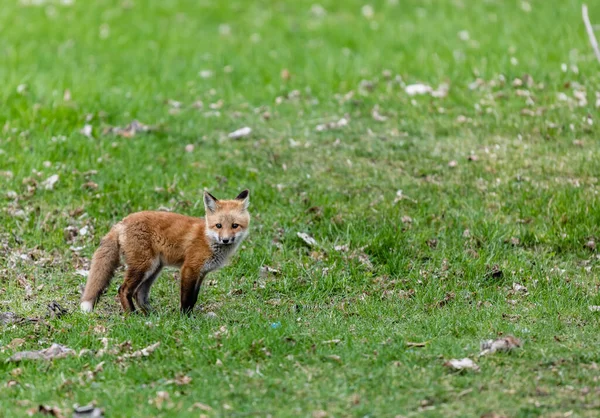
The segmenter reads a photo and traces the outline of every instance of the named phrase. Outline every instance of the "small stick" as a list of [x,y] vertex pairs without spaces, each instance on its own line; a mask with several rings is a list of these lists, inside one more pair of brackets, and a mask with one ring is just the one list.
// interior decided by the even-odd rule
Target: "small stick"
[[597,40],[594,33],[594,30],[589,19],[587,5],[582,3],[582,15],[583,19],[591,45],[594,51],[596,58],[600,63],[600,51]]

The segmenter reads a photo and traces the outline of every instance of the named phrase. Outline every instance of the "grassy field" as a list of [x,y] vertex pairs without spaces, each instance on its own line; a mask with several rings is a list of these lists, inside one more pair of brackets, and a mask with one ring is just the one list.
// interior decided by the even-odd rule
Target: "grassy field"
[[[5,0],[0,9],[0,283],[0,417],[19,417],[47,407],[46,412],[71,417],[74,406],[95,402],[109,417],[152,416],[463,417],[599,416],[600,411],[600,313],[589,308],[600,305],[597,242],[600,238],[598,116],[599,66],[593,55],[580,16],[580,2],[569,0],[461,0],[313,1],[103,0]],[[192,318],[178,315],[178,272],[164,271],[150,295],[155,314],[123,316],[115,298],[121,271],[92,316],[78,313],[78,301],[91,255],[112,224],[133,211],[163,208],[202,217],[202,190],[227,199],[247,187],[251,190],[252,233],[230,266],[208,277]],[[55,342],[82,354],[49,361],[3,362],[18,351],[45,349]],[[521,349],[479,357],[480,341],[510,334],[523,341]],[[452,371],[443,363],[467,357],[476,362],[481,370]],[[122,136],[111,127],[124,127],[135,119],[152,130]],[[69,312],[54,318],[46,308],[55,301]],[[600,24],[600,2],[590,2],[590,18]],[[149,356],[131,357],[132,352],[161,342]],[[252,134],[233,140],[228,133],[249,126]],[[307,233],[318,242],[310,249],[296,234]],[[425,93],[411,96],[417,83]]]

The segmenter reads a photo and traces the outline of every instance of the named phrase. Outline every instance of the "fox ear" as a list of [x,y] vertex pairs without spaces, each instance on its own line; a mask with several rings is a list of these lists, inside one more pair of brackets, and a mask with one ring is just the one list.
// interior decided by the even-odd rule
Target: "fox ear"
[[215,212],[217,208],[217,203],[218,199],[217,199],[205,190],[204,195],[204,202],[206,211]]
[[242,191],[236,198],[236,200],[241,200],[243,204],[243,210],[245,210],[248,208],[249,204],[249,190],[245,189],[247,190]]

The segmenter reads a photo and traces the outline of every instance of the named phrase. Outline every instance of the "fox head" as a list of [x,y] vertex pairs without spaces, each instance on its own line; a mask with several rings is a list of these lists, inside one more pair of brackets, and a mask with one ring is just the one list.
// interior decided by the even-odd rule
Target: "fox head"
[[206,213],[206,234],[213,243],[220,245],[228,245],[237,244],[243,240],[247,234],[250,221],[250,216],[248,212],[249,200],[249,190],[244,190],[233,200],[219,200],[206,191],[204,193],[204,202]]

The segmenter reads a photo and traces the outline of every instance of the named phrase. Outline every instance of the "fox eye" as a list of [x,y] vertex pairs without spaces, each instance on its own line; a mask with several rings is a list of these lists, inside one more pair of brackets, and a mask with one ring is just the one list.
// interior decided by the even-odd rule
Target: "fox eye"
[[218,223],[217,225],[216,223],[216,227],[219,229],[223,228],[222,227],[222,224]]
[[232,226],[233,230],[234,229],[238,228],[239,224],[235,223],[233,223]]

